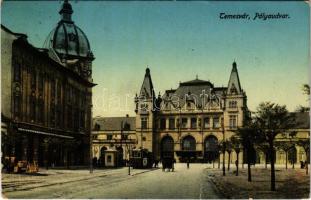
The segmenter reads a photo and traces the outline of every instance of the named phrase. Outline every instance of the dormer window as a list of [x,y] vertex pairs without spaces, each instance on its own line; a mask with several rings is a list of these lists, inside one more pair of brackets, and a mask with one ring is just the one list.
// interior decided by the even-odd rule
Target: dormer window
[[234,84],[233,83],[230,90],[230,94],[237,94],[237,90]]

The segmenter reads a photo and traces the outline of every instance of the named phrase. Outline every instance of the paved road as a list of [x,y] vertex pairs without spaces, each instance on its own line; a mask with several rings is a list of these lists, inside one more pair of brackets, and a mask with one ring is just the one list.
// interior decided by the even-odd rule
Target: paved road
[[[88,175],[84,174],[81,178],[75,178],[70,181],[47,185],[35,188],[29,187],[21,191],[4,190],[4,195],[9,198],[129,198],[133,199],[140,198],[173,198],[177,199],[181,198],[204,199],[209,198],[216,199],[221,197],[214,191],[214,185],[208,181],[208,169],[206,164],[191,164],[189,169],[186,168],[186,164],[176,164],[174,172],[164,172],[160,169],[156,170],[131,170],[136,174],[133,176],[127,176],[127,168],[102,172],[98,171],[92,175]],[[63,177],[67,176],[66,181],[71,176],[80,176],[74,173],[70,174],[66,173]],[[56,179],[60,179],[60,177],[55,175]]]

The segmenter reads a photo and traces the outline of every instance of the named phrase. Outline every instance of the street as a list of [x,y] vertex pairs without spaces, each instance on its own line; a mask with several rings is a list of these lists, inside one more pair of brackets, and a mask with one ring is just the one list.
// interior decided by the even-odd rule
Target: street
[[2,184],[4,197],[13,198],[132,198],[130,199],[139,198],[193,198],[191,199],[222,198],[214,191],[214,185],[208,179],[208,168],[212,167],[207,164],[191,164],[188,170],[185,163],[176,163],[174,172],[163,172],[161,168],[155,169],[132,169],[130,177],[128,174],[128,168],[114,169],[103,169],[95,170],[93,174],[89,174],[88,170],[48,170],[50,174],[53,171],[53,174],[44,176],[10,175],[2,176]]

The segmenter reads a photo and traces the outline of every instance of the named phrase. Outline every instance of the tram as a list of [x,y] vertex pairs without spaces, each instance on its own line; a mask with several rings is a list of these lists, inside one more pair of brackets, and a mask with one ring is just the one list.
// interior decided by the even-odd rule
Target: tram
[[152,168],[153,164],[153,156],[152,152],[150,152],[146,149],[133,149],[132,152],[130,160],[131,166],[134,168],[142,169],[143,168]]

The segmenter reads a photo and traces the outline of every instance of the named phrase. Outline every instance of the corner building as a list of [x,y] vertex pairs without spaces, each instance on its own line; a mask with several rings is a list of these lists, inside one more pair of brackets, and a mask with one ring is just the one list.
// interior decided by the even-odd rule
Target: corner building
[[2,126],[1,133],[2,157],[15,157],[17,161],[22,160],[31,162],[35,161],[41,166],[57,166],[84,165],[89,163],[92,108],[92,87],[96,85],[92,81],[92,61],[95,59],[91,51],[89,42],[83,31],[70,19],[73,12],[71,4],[65,0],[59,12],[61,18],[57,25],[49,34],[42,49],[35,47],[28,42],[26,34],[15,33],[1,25],[1,36],[2,51],[1,60],[1,85],[2,89],[1,102],[1,118]]
[[[135,97],[136,109],[136,132],[138,140],[138,147],[145,148],[153,152],[156,159],[160,159],[163,157],[174,157],[177,162],[183,162],[189,159],[193,162],[210,162],[218,158],[222,159],[222,155],[218,156],[220,151],[218,147],[218,143],[231,137],[236,129],[243,126],[245,116],[249,114],[247,106],[247,97],[241,86],[238,73],[237,65],[234,61],[232,68],[227,87],[216,87],[213,83],[196,78],[195,80],[180,83],[177,89],[166,90],[162,96],[155,97],[155,94],[149,69],[147,67],[140,93]],[[236,160],[235,155],[232,154],[232,160]]]

